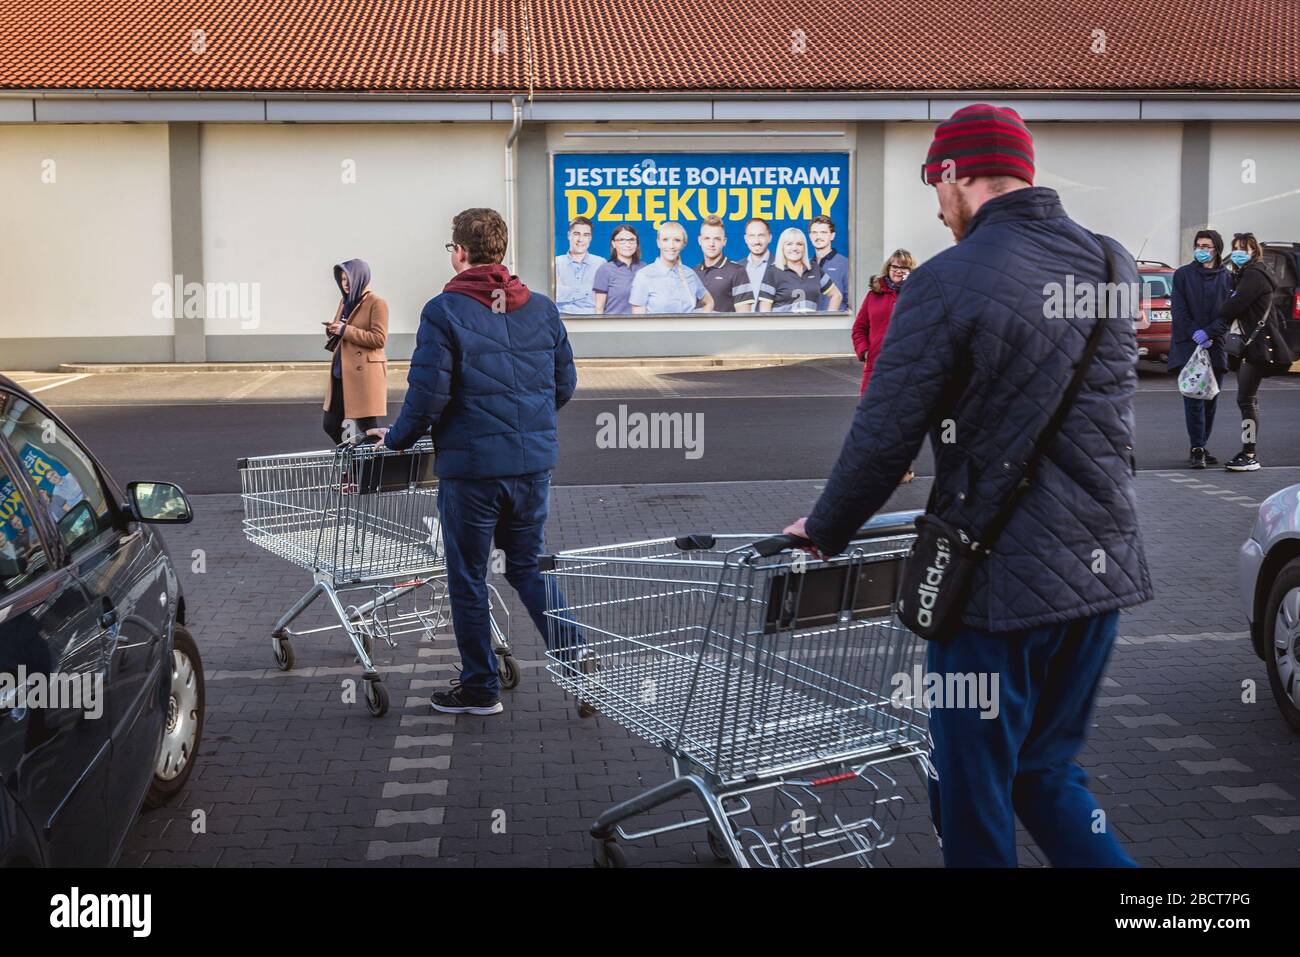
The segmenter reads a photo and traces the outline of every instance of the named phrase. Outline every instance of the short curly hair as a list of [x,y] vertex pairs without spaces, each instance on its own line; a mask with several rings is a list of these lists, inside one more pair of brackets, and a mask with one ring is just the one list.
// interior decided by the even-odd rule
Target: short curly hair
[[471,265],[503,263],[508,245],[508,228],[502,216],[492,208],[471,208],[461,212],[453,218],[452,242],[466,250]]

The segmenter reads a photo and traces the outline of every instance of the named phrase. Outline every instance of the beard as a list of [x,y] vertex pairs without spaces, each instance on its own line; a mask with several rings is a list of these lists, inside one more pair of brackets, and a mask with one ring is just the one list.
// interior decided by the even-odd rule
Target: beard
[[955,197],[956,205],[951,215],[944,214],[944,221],[954,236],[954,242],[960,242],[970,221],[973,217],[974,211],[969,201],[963,192],[957,192]]

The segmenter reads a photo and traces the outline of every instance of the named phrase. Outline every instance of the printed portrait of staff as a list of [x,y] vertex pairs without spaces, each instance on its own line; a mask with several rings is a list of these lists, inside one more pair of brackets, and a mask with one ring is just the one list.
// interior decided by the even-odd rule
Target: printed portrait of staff
[[756,301],[743,263],[727,259],[726,254],[727,237],[722,219],[714,214],[703,219],[698,237],[698,243],[703,255],[703,262],[694,270],[712,298],[714,312],[753,312]]
[[[816,263],[823,273],[831,279],[840,293],[842,302],[840,308],[852,310],[848,292],[849,265],[847,257],[834,248],[836,230],[834,222],[829,216],[819,215],[810,221],[808,233]],[[818,305],[819,310],[830,310],[829,297],[821,296]]]
[[641,261],[639,234],[630,224],[621,224],[615,228],[611,238],[609,260],[599,267],[595,274],[593,285],[594,312],[598,314],[629,314],[631,310],[629,299],[634,275],[646,265]]
[[681,262],[681,255],[687,239],[685,228],[678,222],[665,222],[658,229],[657,240],[660,256],[635,274],[629,299],[634,314],[665,314],[712,310],[714,306],[712,298],[697,274]]
[[367,261],[354,259],[333,266],[334,277],[342,296],[333,320],[326,324],[327,340],[325,348],[333,353],[329,385],[324,403],[323,429],[336,444],[343,442],[345,421],[352,420],[357,435],[382,425],[387,413],[387,358],[384,350],[388,327],[388,307],[386,301],[373,293],[370,287],[371,271]]
[[561,313],[582,314],[591,314],[595,313],[594,284],[596,273],[606,262],[605,258],[588,251],[594,234],[591,219],[584,217],[577,217],[569,223],[567,253],[556,257],[556,294],[555,301]]
[[832,280],[808,256],[808,243],[802,231],[793,226],[783,231],[778,242],[774,260],[768,268],[764,283],[772,289],[772,312],[814,312],[818,310],[818,304],[825,296],[830,310],[835,311],[841,308],[842,296]]
[[751,218],[746,224],[744,234],[748,254],[742,262],[748,279],[748,288],[745,293],[756,302],[756,311],[763,312],[771,311],[774,291],[768,281],[767,272],[772,260],[769,248],[772,236],[770,225],[766,220],[759,218]]

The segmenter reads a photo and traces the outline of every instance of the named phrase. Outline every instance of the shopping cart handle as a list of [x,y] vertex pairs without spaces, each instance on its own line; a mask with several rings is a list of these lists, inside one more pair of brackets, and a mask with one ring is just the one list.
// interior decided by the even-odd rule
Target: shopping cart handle
[[340,449],[356,447],[365,444],[374,444],[381,441],[381,436],[364,433],[360,433],[343,442],[338,446]]
[[769,557],[786,550],[801,547],[811,546],[811,540],[803,537],[787,534],[782,534],[756,541],[752,546],[755,553],[761,557]]
[[674,543],[679,550],[686,551],[712,549],[716,543],[715,536],[707,534],[690,534],[675,538]]

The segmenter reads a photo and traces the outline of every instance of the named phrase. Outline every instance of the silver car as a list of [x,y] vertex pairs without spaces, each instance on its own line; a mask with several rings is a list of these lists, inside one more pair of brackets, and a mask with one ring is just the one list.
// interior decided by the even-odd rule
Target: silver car
[[1275,492],[1260,505],[1255,526],[1239,553],[1240,592],[1250,626],[1251,641],[1255,651],[1265,662],[1273,694],[1284,717],[1294,730],[1300,732],[1300,483]]

